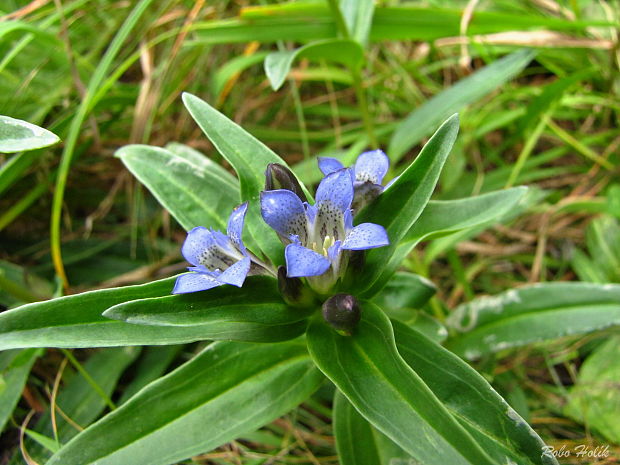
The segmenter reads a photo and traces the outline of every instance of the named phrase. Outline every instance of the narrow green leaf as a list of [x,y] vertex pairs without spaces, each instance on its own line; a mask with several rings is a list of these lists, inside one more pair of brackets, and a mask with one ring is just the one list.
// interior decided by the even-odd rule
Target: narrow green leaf
[[[192,342],[211,338],[214,334],[200,325],[184,327],[169,327],[131,324],[107,318],[100,314],[110,307],[128,301],[169,295],[174,285],[174,277],[147,284],[92,291],[84,293],[26,305],[0,313],[0,350],[31,347],[65,347],[70,348],[139,345],[165,345]],[[208,300],[209,290],[196,295]],[[231,333],[219,333],[228,337]],[[232,293],[238,288],[229,288]],[[284,336],[289,333],[283,328]]]
[[405,236],[404,241],[418,242],[431,239],[476,226],[491,224],[503,215],[511,210],[520,202],[529,189],[524,186],[509,189],[491,192],[477,196],[462,199],[443,201],[431,200],[428,204],[418,220],[409,230]]
[[[337,28],[327,2],[299,1],[243,8],[239,18],[199,23],[195,25],[197,38],[195,42],[211,44],[226,43],[242,43],[254,40],[261,42],[275,42],[280,40],[303,41],[334,38],[337,33]],[[440,38],[460,35],[461,10],[457,8],[436,8],[424,6],[377,6],[374,13],[370,35],[370,40],[375,42],[387,40],[405,40],[432,41]],[[540,29],[544,28],[561,31],[583,31],[592,26],[615,27],[615,22],[597,20],[583,21],[562,18],[538,17],[531,14],[517,14],[513,11],[505,12],[477,10],[468,26],[468,33],[473,35],[507,31]]]
[[283,247],[274,231],[262,220],[260,213],[259,196],[264,187],[265,180],[264,173],[269,163],[277,163],[287,165],[280,157],[242,128],[199,98],[184,92],[183,99],[185,105],[196,122],[221,154],[233,167],[237,173],[240,182],[241,192],[241,200],[250,202],[247,217],[247,227],[253,239],[259,246],[265,255],[275,264],[281,264],[283,260]]
[[451,413],[493,459],[495,463],[509,463],[545,465],[558,464],[554,459],[542,455],[544,443],[532,429],[506,402],[488,383],[485,379],[459,357],[399,322],[392,322],[398,351],[407,363],[420,377]]
[[443,166],[457,137],[459,125],[458,115],[454,115],[444,122],[424,147],[418,156],[391,186],[384,191],[373,204],[361,211],[356,218],[357,223],[371,222],[381,225],[386,229],[390,242],[389,246],[371,250],[367,254],[365,269],[362,273],[362,277],[356,281],[367,290],[377,279],[396,250],[400,242],[422,213],[428,202],[434,190]]
[[26,436],[30,439],[50,452],[53,453],[57,452],[60,448],[60,445],[53,439],[49,437],[32,430],[25,429]]
[[480,230],[500,221],[504,216],[523,211],[520,205],[528,193],[532,193],[531,189],[522,186],[488,193],[479,196],[447,201],[429,201],[421,215],[406,234],[387,264],[383,266],[382,274],[372,287],[367,291],[367,295],[373,295],[380,291],[402,262],[405,257],[422,241],[438,238],[473,229]]
[[[429,236],[435,239],[425,248],[424,261],[426,264],[430,263],[434,260],[442,253],[452,248],[457,244],[469,238],[474,237],[485,229],[493,224],[506,224],[513,220],[542,202],[550,193],[531,186],[526,190],[521,197],[512,199],[506,198],[506,204],[509,208],[502,208],[501,203],[495,207],[489,205],[489,209],[493,208],[495,215],[489,217],[480,224],[471,224],[465,228],[456,230],[445,236],[442,234]],[[503,191],[507,193],[516,188],[495,192],[499,196]],[[497,196],[497,201],[502,198]],[[479,218],[484,220],[484,215]],[[501,215],[501,210],[505,211]]]
[[429,134],[442,121],[451,114],[478,100],[517,75],[528,65],[536,53],[530,50],[519,50],[493,63],[463,79],[448,89],[436,95],[411,113],[404,119],[393,134],[388,147],[388,154],[393,161],[399,160],[405,153]]
[[573,282],[554,282],[537,284],[511,290],[495,296],[482,297],[460,306],[451,314],[447,321],[448,326],[459,332],[456,336],[448,340],[447,347],[454,352],[469,359],[475,359],[487,353],[520,346],[534,342],[543,341],[578,334],[582,334],[620,324],[620,285],[612,284],[597,284]]
[[47,130],[28,122],[6,116],[0,115],[0,153],[11,153],[23,151],[27,151],[49,146],[55,144],[60,141],[59,137]]
[[21,396],[32,366],[35,361],[41,354],[40,349],[27,349],[25,350],[19,350],[5,351],[0,353],[0,431],[1,433]]
[[193,157],[183,156],[161,148],[144,145],[130,145],[117,150],[116,155],[140,182],[145,185],[162,206],[168,210],[184,229],[189,230],[197,226],[206,226],[225,231],[228,218],[232,210],[239,202],[239,190],[222,177],[218,170],[213,168],[216,164],[205,157]]
[[264,64],[265,72],[273,89],[278,90],[283,84],[295,60],[303,58],[307,58],[313,60],[321,60],[334,61],[345,65],[351,68],[355,68],[360,67],[364,59],[363,50],[357,42],[347,39],[326,39],[328,40],[316,41],[291,51],[282,51],[270,53],[266,58]]
[[239,191],[239,182],[237,178],[223,167],[219,164],[212,161],[206,155],[195,149],[187,145],[176,142],[171,142],[165,145],[165,149],[184,159],[193,164],[203,165],[206,158],[208,168],[212,175],[217,175],[221,181],[228,184],[237,191]]
[[149,298],[122,303],[110,308],[102,314],[106,317],[116,319],[135,324],[192,328],[200,327],[206,338],[216,340],[227,339],[234,340],[267,342],[293,338],[302,334],[305,324],[301,321],[309,316],[309,311],[287,306],[279,293],[276,280],[265,276],[254,276],[247,279],[241,289],[224,286],[200,293]]
[[307,331],[307,343],[311,355],[318,366],[367,420],[420,462],[430,465],[461,464],[483,465],[495,463],[456,420],[419,377],[405,362],[396,350],[392,328],[389,320],[380,309],[370,302],[363,302],[362,318],[352,337],[341,336],[319,318],[313,319]]
[[377,446],[372,427],[355,409],[347,399],[337,390],[334,399],[333,424],[339,461],[341,465],[377,465],[381,463]]
[[264,425],[288,411],[307,398],[320,384],[322,377],[311,362],[304,347],[297,342],[262,345],[232,343],[214,343],[193,359],[166,376],[150,384],[127,402],[81,433],[65,446],[49,461],[47,465],[114,465],[121,464],[144,465],[167,465],[210,450]]

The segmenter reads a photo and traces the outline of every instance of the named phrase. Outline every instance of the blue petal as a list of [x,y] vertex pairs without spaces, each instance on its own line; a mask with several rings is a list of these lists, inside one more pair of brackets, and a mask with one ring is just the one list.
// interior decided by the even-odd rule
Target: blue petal
[[182,247],[182,253],[186,260],[195,266],[201,265],[210,270],[219,269],[226,269],[241,258],[241,254],[235,250],[228,237],[217,231],[211,231],[201,227],[196,227],[190,231]]
[[385,153],[381,150],[374,150],[365,152],[358,156],[355,165],[355,180],[359,182],[369,181],[374,184],[381,184],[385,175],[389,168],[389,159]]
[[222,282],[228,284],[234,285],[238,287],[241,287],[250,269],[251,260],[249,256],[245,257],[234,264],[221,273],[217,279]]
[[204,251],[214,247],[215,245],[215,241],[212,235],[212,232],[203,227],[196,227],[189,231],[186,239],[182,246],[181,250],[182,254],[187,261],[195,266],[201,265],[201,256]]
[[188,293],[206,290],[222,285],[223,283],[204,273],[186,273],[178,277],[171,294],[179,294]]
[[234,209],[230,216],[227,227],[227,235],[235,246],[244,254],[247,253],[242,240],[242,236],[244,221],[248,206],[248,202],[245,202]]
[[330,261],[330,262],[335,263],[337,260],[340,253],[342,247],[340,246],[342,245],[340,240],[337,240],[333,245],[329,247],[328,251],[328,257]]
[[340,161],[334,158],[326,157],[318,157],[318,162],[319,168],[324,175],[326,176],[337,170],[344,168],[344,167]]
[[342,245],[342,249],[355,250],[361,250],[375,248],[389,245],[389,241],[386,230],[382,226],[372,223],[363,223],[353,228],[347,235]]
[[298,244],[295,243],[287,245],[285,252],[285,257],[288,277],[303,277],[323,275],[330,267],[330,262],[327,258],[320,254]]
[[234,252],[234,247],[229,237],[217,230],[210,228],[211,235],[215,246],[229,253]]
[[353,214],[351,209],[349,209],[345,211],[344,216],[344,221],[345,231],[347,232],[353,228]]
[[324,202],[330,202],[343,212],[350,207],[353,197],[353,184],[349,169],[341,169],[326,176],[320,183],[316,192],[316,204],[320,209],[320,204]]
[[306,202],[304,202],[304,206],[306,209],[306,215],[310,224],[313,224],[315,220],[317,211],[316,207],[312,205],[310,205]]
[[261,214],[266,223],[284,237],[295,235],[299,236],[300,240],[305,243],[307,239],[307,219],[305,209],[302,202],[296,194],[288,190],[281,189],[261,192]]

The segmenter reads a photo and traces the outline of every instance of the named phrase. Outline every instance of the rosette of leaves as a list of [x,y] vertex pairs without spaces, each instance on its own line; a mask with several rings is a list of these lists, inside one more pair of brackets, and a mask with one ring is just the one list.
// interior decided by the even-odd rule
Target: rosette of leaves
[[[364,250],[364,259],[348,265],[353,274],[338,281],[338,302],[358,312],[353,328],[338,332],[323,318],[322,305],[329,297],[315,293],[304,300],[281,294],[288,289],[273,273],[247,273],[243,280],[210,271],[204,280],[216,279],[218,284],[205,291],[171,295],[176,277],[140,285],[93,291],[22,306],[0,314],[0,349],[44,347],[74,348],[181,344],[197,341],[213,341],[205,349],[165,376],[153,380],[120,405],[71,438],[63,440],[46,463],[53,465],[120,464],[168,465],[208,451],[267,424],[309,398],[327,380],[336,386],[334,427],[341,464],[386,464],[397,456],[428,464],[490,465],[500,463],[543,464],[556,462],[541,454],[544,443],[475,370],[424,333],[429,325],[406,324],[388,317],[401,306],[422,306],[433,294],[432,286],[412,274],[394,273],[400,260],[422,240],[491,222],[516,206],[526,189],[515,188],[478,197],[445,202],[429,201],[459,129],[456,114],[441,125],[412,163],[403,170],[395,181],[355,216],[355,224],[371,223],[384,227],[390,245]],[[266,166],[274,163],[286,168],[286,163],[266,146],[199,98],[185,93],[185,106],[213,144],[236,171],[236,178],[200,154],[177,144],[162,148],[136,144],[119,149],[117,156],[188,232],[204,225],[225,231],[231,210],[242,203],[243,239],[237,236],[236,215],[230,218],[228,236],[216,236],[234,243],[235,263],[257,260],[274,268],[284,265],[284,244],[261,217],[260,194],[264,190]],[[300,192],[312,203],[310,190],[298,181]],[[201,255],[187,254],[198,262]]]

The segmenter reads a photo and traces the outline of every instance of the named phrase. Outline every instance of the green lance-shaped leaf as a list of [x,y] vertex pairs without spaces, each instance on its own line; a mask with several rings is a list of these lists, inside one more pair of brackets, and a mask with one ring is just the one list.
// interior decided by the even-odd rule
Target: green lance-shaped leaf
[[421,214],[428,202],[434,190],[445,162],[456,139],[459,125],[458,115],[453,115],[442,125],[424,147],[421,152],[415,160],[390,187],[385,190],[369,207],[362,210],[356,219],[357,223],[371,222],[381,225],[386,229],[390,242],[389,246],[370,250],[367,255],[365,268],[357,282],[360,290],[369,288],[377,279],[396,250],[398,245]]
[[162,206],[168,210],[184,229],[189,230],[197,226],[205,226],[225,231],[228,218],[233,208],[240,203],[239,189],[238,184],[222,173],[223,168],[199,153],[178,150],[174,151],[146,145],[130,145],[117,150],[116,155],[140,182],[145,185]]
[[[187,93],[183,93],[183,101],[193,118],[220,153],[231,165],[237,173],[239,179],[241,191],[241,201],[250,201],[246,223],[247,227],[255,243],[257,243],[265,255],[276,265],[282,264],[283,258],[283,247],[273,230],[262,220],[260,212],[259,197],[265,182],[265,171],[269,163],[277,163],[287,165],[280,157],[242,128],[199,98]],[[312,197],[307,193],[308,198]]]
[[[131,324],[102,316],[103,311],[118,304],[134,300],[168,296],[174,284],[174,277],[147,284],[110,289],[92,291],[84,293],[26,305],[0,313],[0,350],[31,347],[66,347],[73,348],[136,345],[164,345],[190,342],[207,339],[236,339],[235,330],[229,321],[224,321],[221,325],[213,324],[178,327]],[[267,330],[265,324],[256,323],[256,331],[248,331],[248,322],[240,322],[238,335],[242,340],[261,338],[265,335],[271,340],[278,339],[286,339],[298,334],[303,326],[303,322],[277,326],[271,331]],[[218,299],[221,294],[212,290],[195,294],[196,299],[202,299],[208,306],[211,299]],[[219,292],[235,293],[241,289],[225,286]],[[234,303],[229,301],[229,308],[234,312]]]
[[429,202],[418,220],[409,230],[405,236],[403,242],[417,242],[435,238],[473,227],[492,223],[515,207],[529,190],[525,185],[508,189],[496,191],[472,197],[447,201],[433,200]]
[[397,347],[401,356],[452,414],[492,458],[497,463],[517,463],[521,465],[546,465],[557,464],[554,458],[543,456],[544,443],[531,428],[488,383],[482,376],[456,355],[430,340],[418,332],[397,321],[392,321]]
[[32,366],[35,361],[41,354],[41,349],[27,349],[25,350],[17,350],[5,351],[0,353],[0,433],[11,415],[21,396]]
[[[425,248],[425,253],[423,258],[424,264],[429,264],[444,252],[453,248],[459,243],[477,235],[485,229],[493,224],[506,224],[518,217],[530,209],[539,204],[548,196],[548,192],[542,190],[534,187],[528,187],[526,191],[520,196],[518,192],[513,199],[508,198],[505,203],[500,203],[500,209],[493,208],[493,212],[497,211],[497,215],[493,215],[488,221],[484,221],[479,224],[455,231],[445,236],[437,237],[433,235],[434,240]],[[504,192],[508,193],[511,189],[503,191],[496,191],[497,194]],[[494,192],[490,192],[482,195],[489,195],[494,194]],[[502,205],[510,208],[501,208]],[[504,210],[501,214],[499,210]]]
[[278,90],[284,82],[295,60],[305,58],[316,60],[325,60],[341,63],[351,68],[356,68],[360,67],[364,59],[363,50],[359,43],[348,39],[328,39],[326,40],[316,41],[291,51],[282,51],[270,53],[266,58],[264,64],[265,72],[273,89]]
[[430,200],[418,219],[407,232],[388,262],[383,266],[381,276],[366,293],[368,296],[374,295],[382,289],[404,259],[419,242],[453,234],[460,231],[492,225],[518,206],[528,192],[528,188],[521,186],[514,188],[492,192],[478,196],[468,198],[444,201]]
[[341,392],[336,391],[334,399],[333,420],[336,444],[341,465],[407,465],[411,463],[416,463],[413,458],[387,437],[373,427],[352,405]]
[[110,308],[103,313],[103,316],[135,324],[192,328],[200,327],[209,339],[220,340],[224,339],[267,342],[293,338],[301,334],[305,326],[303,322],[313,309],[302,309],[290,307],[282,300],[275,278],[263,276],[254,276],[247,279],[242,287],[238,289],[227,286],[218,287],[205,292],[149,298],[122,303]]
[[49,131],[40,127],[22,120],[0,115],[0,153],[10,153],[33,150],[49,146],[57,143],[60,139],[56,135]]
[[398,127],[392,136],[388,149],[388,154],[393,161],[397,161],[412,147],[430,133],[443,120],[455,111],[459,111],[465,106],[478,100],[517,75],[528,65],[535,55],[535,51],[523,49],[513,53],[485,67],[460,81],[448,89],[436,95],[411,113]]
[[362,417],[359,414],[347,399],[337,390],[334,400],[333,420],[337,451],[341,465],[377,465],[381,463],[378,447],[372,426]]
[[318,366],[367,420],[420,462],[430,465],[461,464],[483,465],[495,463],[456,420],[422,380],[405,362],[397,351],[390,321],[376,305],[366,300],[363,304],[362,318],[353,335],[348,337],[339,335],[319,318],[313,319],[307,331],[307,341],[310,353]]
[[297,342],[263,345],[222,342],[212,344],[196,357],[169,374],[150,384],[124,404],[78,435],[53,456],[47,465],[114,465],[121,464],[144,465],[167,465],[210,450],[264,425],[293,408],[308,397],[324,379],[313,365],[304,347]]
[[582,334],[620,324],[620,285],[612,284],[597,284],[573,282],[557,282],[536,284],[508,291],[498,295],[479,298],[458,307],[447,320],[447,324],[459,333],[447,342],[447,347],[454,352],[469,359],[474,359],[488,353],[532,343],[578,334]]

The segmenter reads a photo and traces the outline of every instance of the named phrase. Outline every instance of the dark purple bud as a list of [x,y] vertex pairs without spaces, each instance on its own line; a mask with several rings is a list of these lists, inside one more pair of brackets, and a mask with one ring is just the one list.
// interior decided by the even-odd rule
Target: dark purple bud
[[322,313],[325,320],[340,334],[350,336],[359,322],[361,317],[361,310],[356,298],[348,294],[336,294],[325,301],[322,307]]
[[293,192],[303,201],[308,201],[303,191],[299,182],[293,173],[286,167],[280,164],[275,163],[271,163],[267,165],[266,173],[265,190],[270,190],[285,189]]
[[285,266],[278,266],[278,287],[281,294],[284,299],[289,305],[304,306],[311,304],[314,299],[308,289],[303,284],[300,278],[294,277],[292,278],[287,276],[287,271]]

